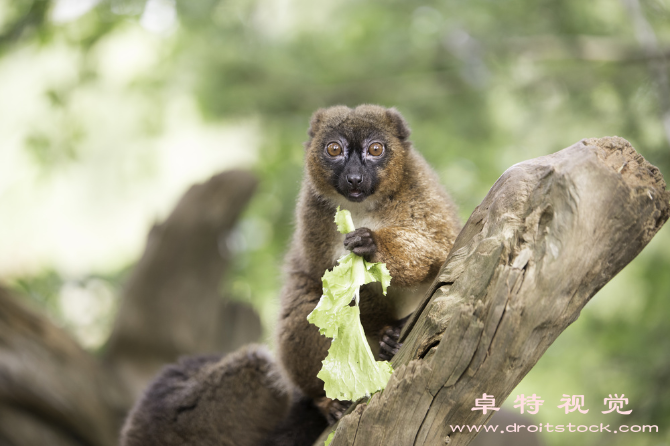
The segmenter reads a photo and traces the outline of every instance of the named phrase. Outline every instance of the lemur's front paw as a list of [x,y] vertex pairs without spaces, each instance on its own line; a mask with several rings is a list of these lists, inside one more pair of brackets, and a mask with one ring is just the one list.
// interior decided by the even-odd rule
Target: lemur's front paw
[[396,321],[393,325],[385,327],[382,331],[382,335],[380,341],[380,345],[379,358],[382,360],[390,361],[398,352],[402,344],[398,342],[402,329],[410,316],[408,316],[400,320]]
[[371,230],[365,227],[361,227],[347,234],[344,240],[344,245],[346,249],[353,252],[358,255],[363,257],[368,260],[376,253],[377,249]]
[[335,424],[343,415],[353,402],[349,401],[341,401],[332,399],[325,397],[321,397],[315,401],[317,406],[326,418],[329,425]]

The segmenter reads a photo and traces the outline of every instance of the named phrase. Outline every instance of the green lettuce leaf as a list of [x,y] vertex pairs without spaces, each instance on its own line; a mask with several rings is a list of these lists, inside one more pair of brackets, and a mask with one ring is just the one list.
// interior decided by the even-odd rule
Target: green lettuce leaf
[[[391,365],[386,361],[375,361],[365,336],[360,320],[360,310],[358,306],[349,306],[353,299],[358,304],[360,286],[373,282],[380,282],[385,295],[390,282],[391,277],[384,263],[367,263],[362,257],[349,253],[338,260],[338,265],[331,271],[326,271],[322,279],[324,293],[315,309],[307,317],[308,321],[319,327],[320,333],[334,339],[323,363],[323,367],[317,376],[324,381],[326,394],[329,398],[341,400],[356,400],[381,390],[385,387],[393,371]],[[335,218],[339,233],[347,233],[355,230],[349,211],[338,208]]]
[[329,398],[341,400],[356,400],[381,390],[385,387],[393,371],[389,361],[375,361],[364,333],[360,320],[360,310],[358,306],[346,306],[339,309],[337,318],[338,330],[334,337],[327,357],[323,362],[323,367],[317,376],[324,381],[326,394]]
[[339,205],[335,217],[335,224],[336,222],[338,232],[343,234],[347,234],[354,231],[355,227],[349,210],[340,210]]

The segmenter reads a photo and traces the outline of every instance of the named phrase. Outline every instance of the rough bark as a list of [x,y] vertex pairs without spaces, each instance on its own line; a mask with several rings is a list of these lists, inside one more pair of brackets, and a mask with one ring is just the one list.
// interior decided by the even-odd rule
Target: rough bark
[[255,189],[256,181],[250,173],[233,171],[220,174],[188,191],[165,222],[154,227],[149,236],[145,252],[127,283],[113,333],[102,361],[80,348],[68,334],[42,315],[28,309],[6,290],[0,287],[0,444],[16,446],[50,445],[59,446],[115,446],[123,418],[147,381],[164,364],[175,361],[179,355],[199,353],[223,353],[259,339],[261,332],[259,316],[249,307],[223,298],[219,291],[230,256],[225,241]]
[[492,415],[470,410],[483,393],[494,395],[499,406],[562,331],[579,316],[580,311],[593,295],[638,254],[667,220],[670,194],[659,170],[647,162],[622,138],[585,139],[559,152],[515,165],[501,176],[467,222],[425,300],[408,323],[402,336],[403,346],[393,361],[395,371],[386,389],[364,404],[351,409],[338,425],[332,446],[351,445],[467,445],[477,433],[453,433],[450,424],[483,425]]

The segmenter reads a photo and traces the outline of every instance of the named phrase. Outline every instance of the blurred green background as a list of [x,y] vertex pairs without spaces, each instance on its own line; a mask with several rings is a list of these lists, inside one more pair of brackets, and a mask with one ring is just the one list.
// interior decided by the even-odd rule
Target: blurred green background
[[[115,312],[119,287],[141,253],[149,226],[165,217],[188,186],[226,168],[245,167],[257,172],[262,184],[230,243],[237,257],[224,287],[238,299],[252,303],[261,313],[270,345],[281,277],[281,263],[292,229],[292,217],[302,169],[302,145],[311,113],[321,106],[372,103],[397,107],[410,123],[414,145],[428,159],[454,198],[464,222],[501,173],[516,162],[557,151],[587,137],[621,135],[670,179],[670,0],[472,0],[468,1],[288,0],[0,0],[0,279],[40,307],[91,351],[103,350]],[[670,445],[670,229],[664,228],[643,252],[592,300],[509,398],[536,393],[545,400],[536,421],[554,424],[658,425],[658,434],[544,434],[547,445]],[[624,393],[631,415],[602,414],[604,397]],[[562,414],[562,395],[584,395],[588,414]]]

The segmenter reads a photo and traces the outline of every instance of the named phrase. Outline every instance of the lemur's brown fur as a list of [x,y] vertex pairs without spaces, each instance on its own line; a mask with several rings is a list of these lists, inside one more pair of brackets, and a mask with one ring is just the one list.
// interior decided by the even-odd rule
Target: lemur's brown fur
[[183,358],[177,363],[165,367],[137,402],[128,417],[121,434],[120,446],[188,446],[192,445],[241,446],[258,446],[270,435],[289,409],[291,393],[272,358],[264,348],[252,345],[243,348],[222,358],[216,356]]
[[[367,337],[379,340],[381,330],[411,312],[422,296],[421,289],[431,283],[446,258],[460,227],[455,208],[449,196],[442,188],[436,175],[407,139],[409,135],[407,124],[396,110],[373,105],[362,105],[352,109],[342,106],[318,110],[313,116],[309,131],[310,138],[305,146],[305,171],[297,207],[296,228],[286,262],[286,279],[281,298],[281,310],[277,333],[279,360],[293,382],[312,398],[318,399],[324,396],[323,383],[317,376],[330,344],[330,339],[320,335],[317,327],[307,322],[307,315],[314,309],[322,294],[321,278],[326,270],[335,266],[337,258],[346,253],[343,245],[344,235],[339,233],[333,220],[338,205],[351,211],[355,226],[367,228],[371,234],[371,243],[377,247],[367,260],[385,263],[392,276],[388,296],[383,296],[378,284],[365,285],[361,291],[361,318]],[[378,162],[374,173],[377,182],[370,194],[360,202],[350,201],[334,186],[333,169],[323,148],[334,138],[352,146],[362,141],[383,141],[385,149],[383,162]]]
[[311,446],[328,424],[312,399],[306,397],[288,383],[281,373],[278,366],[264,346],[248,345],[223,357],[209,356],[181,358],[179,362],[165,367],[148,387],[129,413],[120,436],[120,446]]

